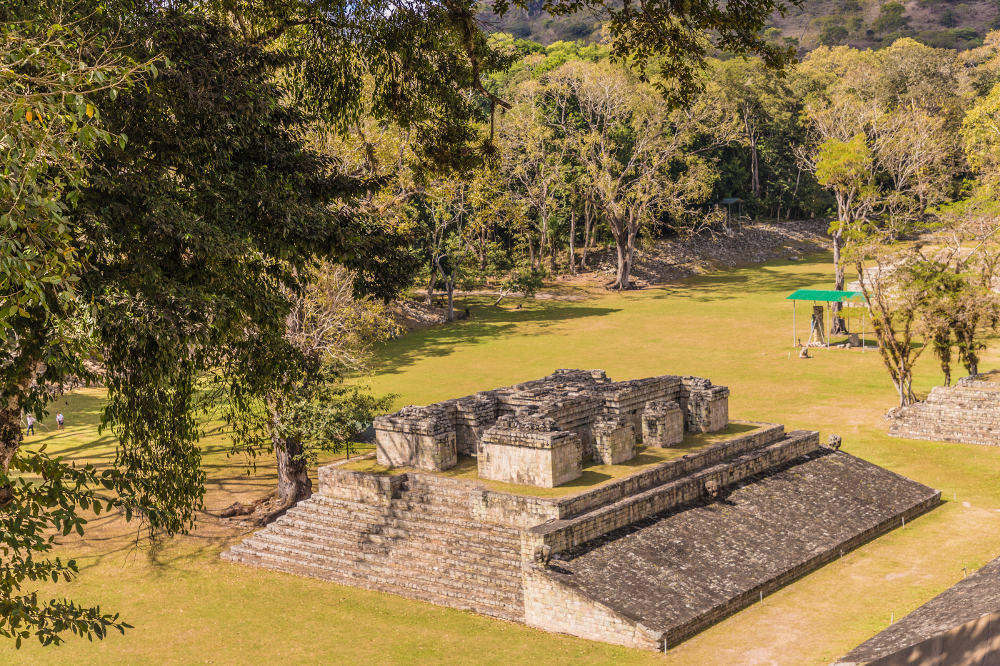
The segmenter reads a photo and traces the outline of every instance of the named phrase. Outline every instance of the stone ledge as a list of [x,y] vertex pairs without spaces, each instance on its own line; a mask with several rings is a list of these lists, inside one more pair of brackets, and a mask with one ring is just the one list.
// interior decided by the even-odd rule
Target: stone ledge
[[818,433],[813,431],[794,431],[785,439],[766,447],[627,497],[574,518],[553,521],[533,528],[526,533],[524,549],[533,551],[539,546],[548,546],[554,554],[579,546],[615,530],[678,506],[695,501],[707,495],[711,485],[722,488],[774,466],[782,464],[818,449]]

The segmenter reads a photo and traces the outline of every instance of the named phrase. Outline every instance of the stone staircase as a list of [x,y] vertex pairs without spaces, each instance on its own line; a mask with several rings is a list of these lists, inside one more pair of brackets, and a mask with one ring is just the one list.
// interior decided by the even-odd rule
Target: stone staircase
[[964,380],[954,387],[935,387],[925,401],[911,405],[898,411],[894,416],[889,431],[890,435],[905,438],[967,443],[996,446],[1000,445],[1000,383]]
[[470,511],[469,487],[420,475],[408,475],[399,488],[398,496],[382,507],[316,494],[292,508],[281,518],[223,554],[227,560],[394,594],[513,621],[523,621],[523,600],[520,559],[520,539],[518,530],[475,521]]

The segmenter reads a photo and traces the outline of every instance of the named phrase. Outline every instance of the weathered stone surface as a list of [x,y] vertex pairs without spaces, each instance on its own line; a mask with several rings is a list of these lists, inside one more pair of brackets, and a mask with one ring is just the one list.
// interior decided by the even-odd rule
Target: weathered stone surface
[[686,412],[685,423],[688,432],[715,432],[726,427],[729,421],[728,408],[729,388],[721,386],[713,386],[709,380],[702,378],[687,376],[682,379],[684,389],[681,394],[681,403]]
[[681,443],[684,437],[684,415],[679,403],[673,400],[661,400],[648,401],[644,409],[642,419],[642,437],[644,445],[664,448],[674,446]]
[[[274,523],[222,554],[225,559],[392,593],[590,638],[645,649],[664,649],[811,569],[938,503],[939,493],[847,455],[820,448],[816,431],[785,431],[781,425],[761,424],[755,430],[559,499],[496,491],[483,482],[403,469],[382,473],[353,472],[340,462],[319,469],[319,491]],[[544,379],[423,407],[411,407],[376,420],[377,459],[387,466],[440,470],[454,464],[458,451],[477,452],[480,477],[550,487],[579,476],[584,446],[581,433],[591,438],[590,456],[615,465],[632,457],[642,418],[672,419],[673,435],[649,428],[647,440],[675,437],[680,427],[702,432],[728,424],[728,390],[700,378],[667,376],[613,383],[600,371],[561,370]]]
[[408,466],[431,470],[443,470],[454,466],[457,462],[456,433],[447,409],[437,405],[425,407],[407,407],[392,415],[377,417],[374,422],[376,434],[376,447],[379,464],[389,467]]
[[573,432],[559,430],[554,419],[538,416],[501,416],[493,427],[484,434],[477,462],[479,477],[510,483],[544,487],[554,487],[581,476],[582,451],[579,436]]
[[631,422],[623,417],[616,415],[607,415],[599,418],[593,426],[594,448],[593,460],[602,464],[609,465],[624,463],[636,456],[636,436]]
[[1000,618],[992,618],[992,628],[984,627],[954,637],[963,644],[963,653],[953,652],[953,661],[934,659],[933,648],[927,641],[988,616],[1000,612],[1000,557],[964,579],[864,643],[839,660],[838,664],[855,664],[896,657],[891,663],[938,664],[958,663],[958,659],[967,650],[970,655],[978,648],[993,656],[988,660],[966,662],[986,664],[1000,663]]
[[907,438],[1000,446],[1000,382],[981,381],[972,376],[962,379],[953,387],[934,387],[926,400],[894,411],[891,417],[890,435]]
[[[546,574],[618,614],[661,633],[668,648],[710,624],[835,557],[939,503],[940,493],[846,454],[823,449],[741,485],[721,502],[688,506],[635,524],[556,556]],[[529,617],[564,614],[565,608],[527,609]]]
[[[648,425],[643,423],[643,415],[651,404],[658,413],[654,446],[666,446],[681,442],[684,430],[695,432],[715,432],[728,426],[728,388],[715,386],[707,379],[666,375],[618,382],[611,381],[602,370],[575,370],[561,369],[544,378],[446,401],[425,407],[407,407],[396,413],[377,418],[374,424],[380,464],[388,466],[407,466],[430,470],[444,470],[457,463],[457,454],[477,455],[486,432],[501,416],[533,414],[554,420],[557,430],[572,432],[578,436],[584,459],[607,460],[609,440],[604,440],[604,449],[598,451],[594,428],[603,417],[619,416],[631,425],[635,440],[642,438]],[[612,438],[617,448],[612,456],[619,463],[626,436],[620,434]],[[671,402],[678,405],[680,416],[670,406]],[[677,433],[679,420],[682,433]]]

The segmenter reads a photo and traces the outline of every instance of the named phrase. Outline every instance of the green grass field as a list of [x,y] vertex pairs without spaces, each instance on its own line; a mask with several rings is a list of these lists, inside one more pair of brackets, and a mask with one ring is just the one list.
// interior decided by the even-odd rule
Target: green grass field
[[[708,275],[671,286],[574,302],[529,302],[521,310],[488,308],[483,301],[472,301],[472,320],[408,335],[384,347],[373,384],[377,391],[397,394],[396,405],[421,404],[544,375],[557,368],[604,368],[615,380],[659,374],[697,374],[731,387],[730,415],[736,419],[774,422],[843,435],[845,450],[944,491],[945,505],[806,577],[660,656],[567,637],[391,596],[221,562],[219,552],[242,535],[206,514],[195,533],[152,547],[135,539],[135,530],[112,516],[95,521],[83,539],[67,538],[61,550],[84,563],[79,581],[43,590],[118,611],[136,628],[98,643],[74,640],[59,648],[0,646],[0,663],[29,664],[162,663],[456,663],[517,664],[557,663],[762,664],[827,664],[1000,553],[1000,448],[889,439],[883,413],[894,404],[894,393],[875,350],[817,350],[813,359],[799,360],[791,347],[791,306],[783,297],[796,288],[830,286],[828,256],[803,261],[774,263]],[[76,459],[102,461],[113,455],[113,438],[95,433],[101,393],[93,390],[72,395],[53,406],[66,413],[68,428],[62,434],[43,429],[28,445],[44,443]],[[210,485],[206,502],[209,513],[269,491],[275,476],[265,463],[248,477],[241,459],[226,458],[223,438],[217,433],[204,442]],[[924,393],[941,380],[933,359],[927,354],[918,369],[916,388]],[[995,368],[998,355],[990,351],[982,367]],[[800,336],[807,336],[800,316]]]

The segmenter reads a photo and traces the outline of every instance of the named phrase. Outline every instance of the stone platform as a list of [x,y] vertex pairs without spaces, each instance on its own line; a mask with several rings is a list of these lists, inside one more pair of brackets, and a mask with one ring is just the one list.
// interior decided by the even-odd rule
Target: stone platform
[[[820,447],[816,431],[785,431],[781,425],[757,424],[751,431],[731,436],[671,459],[559,496],[544,496],[551,490],[511,486],[499,491],[487,481],[447,477],[447,473],[399,467],[379,473],[353,470],[345,463],[320,467],[318,493],[289,510],[285,516],[223,553],[223,559],[395,594],[587,638],[652,650],[663,650],[765,594],[935,505],[940,500],[937,492],[848,455]],[[419,435],[440,438],[441,429],[420,426]],[[622,418],[642,416],[642,408],[630,406]],[[696,412],[689,422],[704,423],[712,414]],[[699,388],[715,399],[717,387]]]
[[[938,504],[939,493],[852,456],[821,448],[755,477],[745,479],[718,501],[689,504],[635,523],[558,555],[545,572],[545,577],[610,610],[656,639],[656,649],[668,649],[709,625],[867,541],[895,527]],[[568,596],[527,600],[529,624],[575,633],[572,625],[560,625],[571,615],[558,612]],[[617,638],[614,642],[628,642],[628,631]]]
[[959,380],[956,385],[949,387],[934,387],[926,400],[897,410],[893,414],[889,434],[896,437],[996,446],[1000,446],[1000,381],[990,381],[975,377],[968,377]]
[[836,663],[843,666],[874,663],[882,666],[916,664],[931,666],[1000,664],[1000,557],[961,581],[861,645]]

